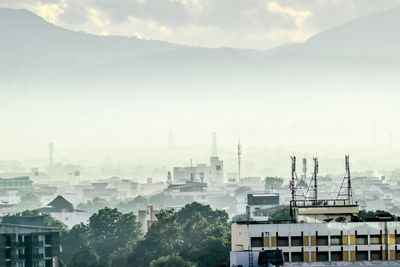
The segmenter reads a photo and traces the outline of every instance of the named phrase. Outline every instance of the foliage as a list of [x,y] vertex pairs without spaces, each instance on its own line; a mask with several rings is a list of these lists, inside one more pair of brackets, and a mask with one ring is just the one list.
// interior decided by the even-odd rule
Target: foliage
[[157,221],[152,224],[144,239],[140,241],[132,249],[126,260],[125,265],[121,265],[121,260],[118,260],[119,265],[112,261],[112,266],[126,267],[131,266],[143,267],[152,266],[165,266],[160,264],[176,260],[176,257],[181,257],[186,263],[192,265],[181,265],[184,266],[193,266],[193,264],[200,267],[204,266],[224,266],[229,262],[230,239],[230,230],[228,222],[228,216],[226,212],[219,210],[213,210],[210,206],[200,204],[195,202],[187,205],[178,212],[162,210],[157,215]]
[[102,259],[106,258],[114,252],[119,248],[126,246],[129,243],[134,241],[142,234],[139,226],[136,222],[136,217],[133,213],[123,214],[116,209],[104,208],[89,218],[89,237],[90,243],[99,255],[102,255]]
[[388,217],[392,219],[397,219],[397,217],[386,211],[381,210],[371,211],[366,211],[362,210],[360,211],[359,212],[359,218],[360,218],[367,221],[376,219],[378,217]]
[[134,246],[141,236],[140,224],[136,220],[136,216],[131,213],[123,214],[116,209],[104,208],[97,213],[91,216],[87,225],[83,224],[75,226],[67,233],[61,237],[61,245],[63,249],[61,256],[64,262],[69,262],[82,251],[87,251],[87,248],[91,248],[99,258],[99,262],[100,266],[109,266],[110,258],[127,246]]
[[88,246],[84,246],[80,250],[73,254],[72,258],[68,266],[73,267],[98,267],[99,265],[99,258],[94,249]]
[[76,207],[79,209],[80,209],[91,212],[97,212],[102,209],[106,207],[114,207],[113,203],[110,202],[105,199],[97,197],[96,196],[93,200],[89,200],[85,203],[81,203]]
[[178,255],[174,254],[174,255],[163,256],[155,260],[154,260],[150,263],[150,267],[196,267],[196,265],[191,262],[184,259]]
[[67,263],[71,261],[72,256],[78,252],[80,250],[88,246],[89,246],[88,230],[88,226],[82,223],[78,225],[76,225],[67,233],[63,235],[61,235],[61,243],[62,251],[61,256],[60,254],[62,260]]
[[157,221],[152,223],[146,235],[142,238],[140,231],[140,225],[132,213],[124,214],[116,209],[106,208],[100,210],[89,219],[89,223],[74,226],[71,230],[61,236],[62,253],[61,258],[63,262],[69,262],[69,267],[87,266],[92,267],[146,267],[151,266],[155,267],[162,266],[202,267],[217,266],[227,266],[229,262],[230,238],[230,231],[227,212],[219,210],[214,210],[209,206],[194,202],[187,205],[179,211],[161,210],[157,215]]
[[340,223],[346,222],[346,218],[342,216],[338,217],[335,219],[335,222],[342,222]]
[[269,214],[270,218],[270,220],[275,221],[282,221],[289,220],[291,219],[290,214],[290,210],[288,206],[283,206],[276,209],[271,213]]

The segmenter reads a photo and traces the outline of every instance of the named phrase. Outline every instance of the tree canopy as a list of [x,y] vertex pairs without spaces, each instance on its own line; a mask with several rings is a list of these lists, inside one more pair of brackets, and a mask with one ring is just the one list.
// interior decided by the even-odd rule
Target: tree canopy
[[[228,222],[228,216],[226,212],[219,210],[213,210],[210,206],[200,204],[195,202],[187,205],[178,212],[161,210],[157,217],[157,221],[152,224],[143,240],[139,241],[136,246],[132,248],[126,257],[126,261],[121,266],[121,259],[116,259],[120,267],[126,267],[131,266],[144,267],[151,266],[151,264],[160,264],[168,259],[168,262],[177,259],[173,257],[168,258],[171,254],[184,259],[187,265],[181,266],[196,266],[200,267],[219,266],[227,266],[229,263],[230,239],[230,230]],[[153,265],[156,266],[165,266],[163,265]],[[114,264],[111,266],[118,266]]]

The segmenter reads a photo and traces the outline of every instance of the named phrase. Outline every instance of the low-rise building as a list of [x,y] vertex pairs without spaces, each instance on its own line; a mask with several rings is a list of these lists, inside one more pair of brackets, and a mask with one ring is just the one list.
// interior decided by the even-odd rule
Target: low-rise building
[[81,223],[88,223],[89,219],[92,214],[89,212],[77,209],[74,208],[73,204],[61,196],[57,196],[56,198],[44,207],[36,210],[42,214],[49,214],[56,219],[64,223],[70,230],[74,226]]

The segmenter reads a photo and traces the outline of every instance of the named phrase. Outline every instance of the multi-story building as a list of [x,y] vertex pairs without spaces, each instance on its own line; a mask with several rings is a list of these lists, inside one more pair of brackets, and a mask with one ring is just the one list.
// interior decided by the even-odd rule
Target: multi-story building
[[[392,222],[348,222],[340,223],[336,222],[324,223],[281,223],[283,224],[260,222],[237,222],[232,224],[232,239],[231,266],[244,267],[260,266],[256,264],[260,251],[278,249],[282,250],[286,262],[308,262],[353,261],[392,260],[400,260],[400,222],[394,221]],[[249,264],[253,261],[253,265]]]
[[173,167],[173,177],[175,183],[184,183],[191,180],[198,180],[203,181],[209,184],[223,184],[224,180],[224,174],[223,161],[217,157],[210,157],[210,165],[204,164],[197,164],[196,166],[182,167]]
[[24,192],[31,191],[32,189],[32,182],[29,176],[20,176],[22,177],[4,178],[0,178],[0,192],[2,192],[2,193],[11,191]]
[[60,251],[59,236],[59,229],[43,226],[43,217],[39,216],[32,217],[16,216],[10,217],[3,217],[0,226],[0,266],[9,267],[53,267],[58,266],[58,256]]
[[346,156],[346,173],[336,199],[320,199],[317,190],[318,159],[314,158],[314,168],[313,177],[308,187],[310,192],[303,194],[298,185],[295,163],[296,159],[292,156],[292,174],[291,187],[292,199],[288,208],[288,214],[290,211],[290,219],[283,221],[238,221],[231,224],[231,231],[232,245],[230,257],[231,266],[242,267],[251,267],[258,266],[259,252],[273,250],[282,251],[286,262],[318,262],[353,261],[400,260],[400,223],[391,216],[376,217],[373,221],[364,221],[359,216],[359,207],[357,202],[353,202],[349,162],[350,157]]

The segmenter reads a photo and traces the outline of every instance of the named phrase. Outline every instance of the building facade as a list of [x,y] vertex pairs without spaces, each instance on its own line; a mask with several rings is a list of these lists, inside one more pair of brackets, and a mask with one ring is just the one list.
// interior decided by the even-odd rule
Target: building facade
[[[334,222],[330,223],[290,223],[274,224],[265,222],[235,223],[232,224],[232,231],[231,266],[242,267],[258,266],[256,262],[260,251],[278,249],[282,250],[286,261],[289,262],[323,262],[346,261],[361,261],[400,260],[400,222],[394,221],[392,222],[358,222],[338,223]],[[249,265],[252,261],[254,265]],[[253,261],[249,259],[253,257]]]
[[197,164],[196,166],[180,167],[173,167],[173,173],[174,183],[184,183],[187,181],[194,180],[203,181],[209,184],[223,184],[224,180],[224,170],[223,161],[217,157],[210,157],[210,165],[204,164]]
[[[60,250],[59,229],[40,226],[44,220],[40,221],[40,216],[38,217],[12,217],[0,223],[0,266],[9,267],[58,267],[58,258]],[[39,221],[34,221],[38,219],[39,217]]]

